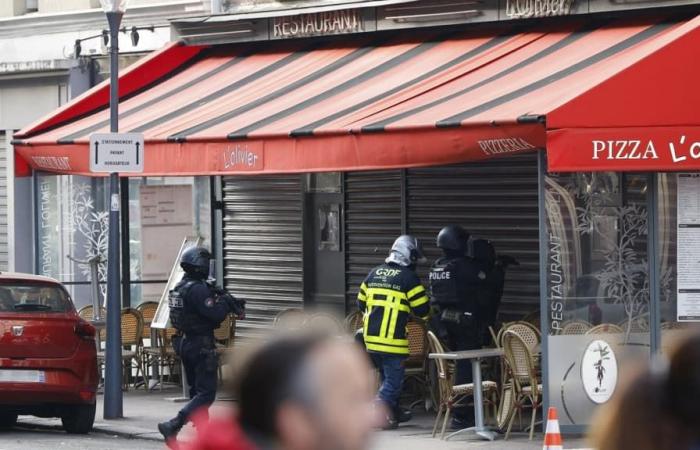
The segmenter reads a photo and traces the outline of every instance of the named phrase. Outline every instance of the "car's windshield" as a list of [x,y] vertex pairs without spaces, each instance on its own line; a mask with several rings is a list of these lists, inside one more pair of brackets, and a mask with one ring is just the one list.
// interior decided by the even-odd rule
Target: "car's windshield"
[[0,284],[0,312],[69,312],[72,308],[72,304],[66,292],[60,287],[52,284],[31,282],[12,282]]

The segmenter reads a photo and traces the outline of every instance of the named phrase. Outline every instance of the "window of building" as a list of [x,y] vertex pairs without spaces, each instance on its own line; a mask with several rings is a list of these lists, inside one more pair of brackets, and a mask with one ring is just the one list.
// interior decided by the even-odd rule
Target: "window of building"
[[[159,178],[130,178],[129,208],[131,296],[131,305],[135,306],[142,302],[159,300],[182,242],[187,236],[200,236],[210,246],[211,224],[209,179],[205,177]],[[83,262],[98,255],[107,261],[108,221],[106,179],[46,174],[36,174],[36,253],[35,257],[37,273],[55,278],[67,285],[78,307],[89,304],[91,300],[89,266]],[[105,262],[100,265],[99,274],[104,295],[107,266]]]
[[621,368],[629,361],[648,359],[650,354],[650,320],[649,259],[647,249],[648,227],[647,193],[649,182],[647,175],[600,172],[596,173],[554,174],[546,176],[545,198],[547,222],[547,284],[549,387],[551,404],[565,410],[564,425],[588,425],[596,406],[609,400],[616,388],[619,363]]

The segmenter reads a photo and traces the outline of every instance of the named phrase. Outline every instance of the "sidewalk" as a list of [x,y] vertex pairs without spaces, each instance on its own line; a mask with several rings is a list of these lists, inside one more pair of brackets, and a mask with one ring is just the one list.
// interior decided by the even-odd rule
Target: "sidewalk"
[[[140,390],[124,392],[124,419],[114,420],[104,420],[102,416],[103,409],[102,396],[98,397],[97,416],[93,432],[133,439],[142,439],[163,441],[157,430],[157,423],[173,417],[182,405],[169,399],[181,397],[181,391],[176,389],[148,391]],[[473,448],[488,448],[501,450],[542,449],[542,434],[536,434],[535,439],[530,442],[526,433],[513,433],[509,441],[505,441],[501,438],[493,442],[478,440],[468,435],[459,436],[449,441],[444,441],[431,437],[434,416],[430,414],[417,414],[414,420],[401,426],[398,430],[378,432],[371,450],[422,450],[427,448],[438,450]],[[60,421],[56,419],[44,419],[29,417],[20,417],[20,424],[35,427],[61,427]],[[584,448],[585,444],[582,439],[565,439],[564,449],[577,449]],[[223,407],[230,407],[231,403],[223,401],[216,406]],[[184,429],[181,438],[186,439],[190,429]]]

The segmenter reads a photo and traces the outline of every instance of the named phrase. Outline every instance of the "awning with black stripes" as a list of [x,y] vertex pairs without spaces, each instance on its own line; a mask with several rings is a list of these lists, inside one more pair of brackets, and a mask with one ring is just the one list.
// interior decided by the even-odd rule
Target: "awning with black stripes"
[[[697,82],[700,18],[679,21],[637,22],[604,21],[488,34],[484,32],[432,31],[430,35],[403,36],[371,34],[324,42],[303,41],[206,47],[173,44],[131,67],[120,76],[120,131],[145,134],[145,175],[189,175],[364,170],[440,165],[496,157],[547,148],[550,170],[650,170],[664,161],[659,140],[656,160],[648,150],[644,158],[632,158],[630,143],[621,152],[615,140],[675,139],[675,132],[685,133],[689,144],[700,139],[700,116],[694,111],[700,103],[700,89]],[[62,173],[89,174],[88,146],[90,133],[109,131],[108,85],[102,84],[16,135],[15,147],[33,168]]]

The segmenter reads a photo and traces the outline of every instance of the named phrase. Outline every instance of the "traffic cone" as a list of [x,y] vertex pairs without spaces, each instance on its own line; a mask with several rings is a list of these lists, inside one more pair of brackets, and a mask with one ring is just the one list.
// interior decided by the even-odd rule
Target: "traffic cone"
[[555,407],[550,407],[548,411],[548,415],[545,435],[544,440],[543,450],[563,450],[563,446],[558,419],[557,411]]

